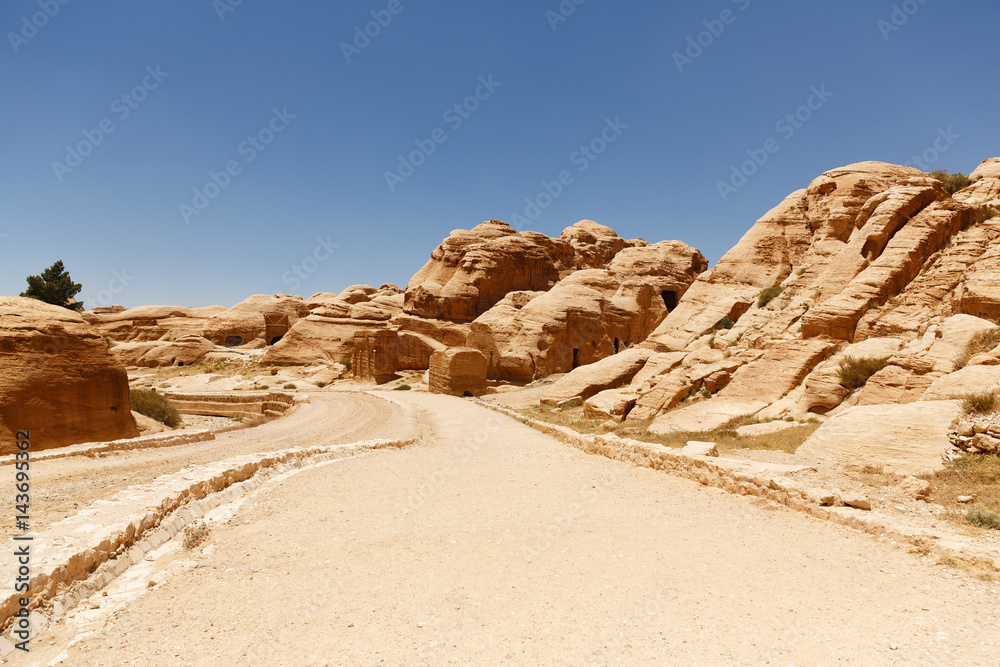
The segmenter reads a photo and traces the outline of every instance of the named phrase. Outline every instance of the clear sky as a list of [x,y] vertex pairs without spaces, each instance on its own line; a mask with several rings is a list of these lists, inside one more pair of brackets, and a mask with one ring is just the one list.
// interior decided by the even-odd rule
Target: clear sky
[[996,75],[1000,6],[995,0],[844,0],[833,2],[738,0],[691,2],[580,0],[277,2],[225,0],[113,2],[106,0],[4,0],[0,10],[0,294],[18,294],[26,279],[62,258],[88,305],[231,305],[254,293],[314,294],[359,283],[403,285],[449,232],[495,218],[552,235],[580,219],[595,219],[628,238],[679,239],[699,248],[713,264],[767,210],[826,170],[865,159],[900,163],[928,159],[927,168],[969,172],[985,158],[1000,155],[1000,78]]

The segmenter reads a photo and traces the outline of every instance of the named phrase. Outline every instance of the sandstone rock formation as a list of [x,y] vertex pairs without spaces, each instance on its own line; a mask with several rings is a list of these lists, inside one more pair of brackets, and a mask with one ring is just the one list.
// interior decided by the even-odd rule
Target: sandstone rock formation
[[282,338],[299,319],[309,314],[309,308],[301,297],[285,295],[253,295],[231,308],[212,316],[202,329],[202,334],[205,338],[218,345],[235,346],[246,345],[256,341],[261,341],[267,345],[272,345]]
[[352,371],[355,378],[360,381],[373,381],[378,384],[387,382],[395,377],[395,373],[399,365],[399,336],[396,331],[388,330],[359,331],[354,334]]
[[40,450],[83,442],[112,440],[137,436],[138,430],[131,413],[125,369],[112,355],[102,335],[75,312],[28,298],[0,296],[0,453],[8,454],[17,450],[13,434],[18,430],[31,430],[31,448]]
[[[712,269],[700,274],[638,348],[648,353],[636,358],[634,348],[589,367],[575,369],[552,387],[542,401],[554,404],[591,390],[588,410],[594,418],[609,416],[635,401],[625,417],[631,423],[649,423],[653,432],[696,431],[718,427],[733,418],[752,415],[763,421],[831,417],[831,423],[848,424],[884,409],[927,408],[928,428],[911,431],[916,440],[908,443],[890,433],[862,442],[855,453],[858,458],[882,448],[888,459],[923,465],[938,459],[954,404],[948,400],[971,387],[1000,387],[1000,350],[980,349],[984,334],[989,341],[1000,313],[1000,222],[993,207],[1000,205],[1000,159],[990,159],[973,172],[971,186],[952,195],[934,177],[911,168],[874,162],[859,163],[826,172],[762,217]],[[500,347],[481,344],[481,324],[501,331],[501,325],[530,319],[533,309],[558,295],[556,287],[542,295],[528,295],[520,308],[511,296],[472,324],[470,340],[490,354]],[[839,371],[847,359],[873,359],[881,366],[858,390],[844,385]],[[585,272],[564,281],[567,288],[587,277]],[[506,363],[517,369],[525,365],[508,353]],[[591,389],[557,390],[577,384]],[[620,258],[642,248],[619,251]],[[525,352],[536,364],[540,354]],[[619,371],[627,366],[630,383]],[[906,447],[918,453],[907,459]]]
[[357,332],[387,330],[392,317],[401,312],[403,295],[396,285],[387,284],[377,289],[367,285],[357,285],[346,288],[338,294],[320,293],[314,295],[304,302],[309,313],[292,324],[288,331],[281,339],[270,346],[260,362],[265,365],[290,365],[310,363],[318,361],[335,363],[352,357],[354,337]]
[[938,470],[943,467],[944,456],[951,446],[949,439],[950,425],[962,413],[958,401],[921,401],[902,405],[878,405],[853,407],[828,420],[797,450],[797,454],[804,458],[852,466],[881,465],[888,471],[900,474],[921,474]]
[[439,393],[457,396],[476,396],[485,392],[487,384],[486,377],[486,361],[481,352],[472,348],[453,348],[432,354],[429,371],[429,390],[433,393]]
[[201,308],[191,308],[168,306],[141,306],[129,309],[95,309],[82,314],[85,320],[110,339],[121,342],[144,341],[172,341],[188,335],[200,335],[209,319],[227,309],[221,306],[213,306]]
[[470,321],[481,315],[512,291],[547,291],[573,270],[604,267],[623,248],[646,244],[639,240],[629,241],[620,238],[609,228],[592,221],[582,221],[565,230],[557,240],[536,232],[518,232],[507,223],[491,220],[468,230],[455,230],[434,250],[428,263],[411,279],[406,288],[404,309],[409,314],[456,321]]
[[472,323],[468,344],[483,351],[489,361],[490,376],[497,379],[528,381],[593,363],[644,340],[676,304],[696,277],[708,267],[700,252],[680,242],[667,241],[656,244],[623,249],[602,269],[577,270],[545,292],[512,292]]

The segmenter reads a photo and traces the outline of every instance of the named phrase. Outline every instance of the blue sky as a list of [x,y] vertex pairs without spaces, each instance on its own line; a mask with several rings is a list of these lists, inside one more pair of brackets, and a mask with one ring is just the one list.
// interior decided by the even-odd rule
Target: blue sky
[[[18,294],[26,278],[62,258],[89,305],[231,305],[254,293],[314,294],[359,283],[404,285],[448,232],[495,218],[552,235],[580,219],[595,219],[628,238],[679,239],[699,248],[713,264],[767,210],[826,170],[864,159],[906,163],[915,155],[933,159],[928,168],[970,172],[985,158],[1000,155],[1000,80],[994,75],[1000,7],[994,0],[937,0],[816,2],[744,0],[686,3],[581,0],[277,2],[223,0],[153,1],[7,0],[0,8],[0,294]],[[752,175],[733,177],[733,166]]]

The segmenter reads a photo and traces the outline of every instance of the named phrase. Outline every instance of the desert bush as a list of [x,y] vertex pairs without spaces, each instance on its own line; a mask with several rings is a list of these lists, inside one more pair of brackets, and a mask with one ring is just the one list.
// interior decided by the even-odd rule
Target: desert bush
[[841,362],[839,369],[840,384],[850,390],[855,390],[864,386],[870,377],[888,365],[888,358],[884,357],[876,358],[860,358],[848,357]]
[[989,529],[1000,530],[1000,514],[982,507],[973,507],[966,513],[965,518],[967,522],[973,525]]
[[327,384],[327,382],[321,381],[315,383],[318,388],[324,388]]
[[942,182],[949,193],[953,194],[964,188],[969,186],[971,182],[967,175],[960,173],[949,174],[948,170],[935,170],[929,174]]
[[782,292],[783,288],[779,285],[765,288],[760,292],[757,302],[758,308],[763,308]]
[[979,224],[995,217],[1000,216],[1000,209],[993,207],[985,207],[976,210],[973,215],[973,224]]
[[283,389],[287,389],[292,390],[297,389],[297,386],[293,383],[288,383],[284,385],[283,384]]
[[962,408],[965,413],[970,414],[981,414],[993,412],[997,408],[998,400],[996,391],[985,391],[966,395],[962,403]]
[[734,321],[727,316],[722,318],[715,326],[715,330],[726,329],[732,329],[735,325]]
[[208,525],[200,521],[195,523],[185,526],[183,544],[184,548],[190,550],[197,546],[207,538],[210,531]]
[[405,391],[412,390],[410,386],[406,384],[404,384],[394,388],[394,391]]
[[350,357],[345,357],[339,362],[345,366],[347,371],[351,371],[353,366],[353,359]]
[[971,358],[979,354],[990,351],[1000,343],[1000,328],[980,332],[975,335],[966,346],[955,361],[956,368],[963,368]]
[[162,423],[171,428],[175,428],[181,425],[181,418],[179,412],[163,395],[151,390],[130,389],[130,396],[131,410],[144,415]]

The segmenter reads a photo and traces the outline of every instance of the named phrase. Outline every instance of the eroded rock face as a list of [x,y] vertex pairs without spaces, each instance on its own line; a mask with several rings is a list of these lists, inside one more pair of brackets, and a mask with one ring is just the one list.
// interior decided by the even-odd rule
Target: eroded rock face
[[270,344],[281,338],[299,319],[307,316],[310,312],[308,307],[301,297],[285,295],[253,295],[233,307],[210,318],[203,328],[202,335],[216,345],[236,346],[245,345],[258,340]]
[[336,363],[353,356],[355,335],[362,332],[388,331],[390,318],[402,312],[403,294],[396,285],[386,284],[377,289],[367,285],[350,286],[338,294],[322,293],[315,294],[304,302],[308,314],[293,323],[278,341],[272,343],[260,362],[264,365],[291,365],[318,362]]
[[172,341],[190,335],[201,335],[203,329],[210,318],[227,310],[221,306],[212,306],[200,308],[192,308],[169,306],[140,306],[128,309],[96,309],[82,313],[83,318],[111,340],[122,342]]
[[640,240],[628,241],[619,237],[611,229],[592,221],[582,221],[565,230],[557,240],[536,232],[518,232],[507,223],[492,220],[469,230],[455,230],[433,252],[429,261],[407,284],[404,309],[409,314],[455,321],[472,321],[513,291],[547,291],[568,274],[577,269],[603,267],[623,248],[646,244]]
[[962,413],[958,401],[922,401],[901,405],[874,405],[849,408],[822,425],[795,453],[806,459],[858,466],[868,464],[885,466],[888,471],[904,474],[922,474],[943,468],[943,455],[952,447],[949,438],[951,423]]
[[[618,388],[622,396],[638,396],[626,419],[631,423],[653,422],[650,431],[667,432],[713,428],[749,413],[767,420],[825,415],[845,424],[840,415],[879,414],[881,407],[932,403],[934,420],[952,411],[936,400],[951,398],[970,382],[993,387],[1000,357],[994,339],[982,350],[981,336],[991,335],[1000,312],[1000,217],[990,218],[988,207],[1000,204],[1000,159],[990,159],[973,172],[971,186],[951,196],[936,178],[911,168],[872,162],[860,163],[826,172],[762,217],[714,268],[700,275],[640,347],[653,352],[628,387]],[[870,376],[861,389],[843,386],[839,368],[848,357],[878,359],[883,368]],[[590,412],[606,414],[617,394],[608,394],[608,400],[595,401]],[[708,398],[684,407],[682,400],[693,395]],[[944,437],[936,431],[935,448]]]
[[138,430],[131,413],[125,369],[112,355],[103,336],[75,312],[28,298],[0,296],[0,453],[8,454],[17,451],[13,433],[19,430],[31,430],[31,448],[40,450],[92,441],[104,441],[137,436]]
[[472,323],[467,344],[483,351],[488,359],[490,377],[516,381],[527,381],[593,363],[643,341],[676,304],[694,279],[707,268],[707,262],[698,250],[679,242],[667,241],[656,244],[623,249],[604,268],[575,271],[544,293],[513,292]]

